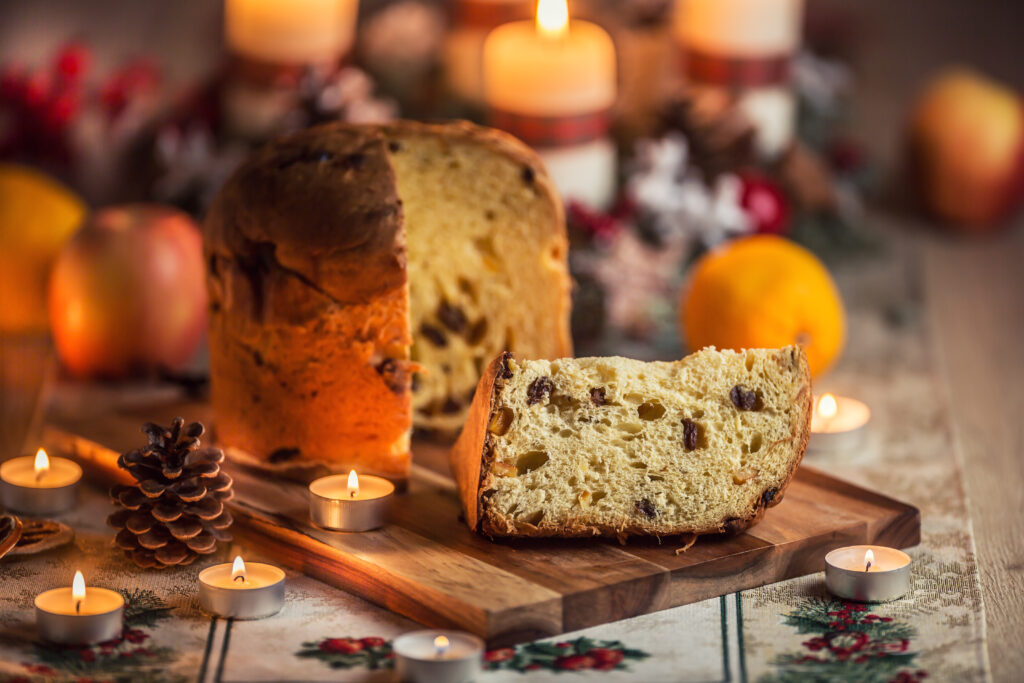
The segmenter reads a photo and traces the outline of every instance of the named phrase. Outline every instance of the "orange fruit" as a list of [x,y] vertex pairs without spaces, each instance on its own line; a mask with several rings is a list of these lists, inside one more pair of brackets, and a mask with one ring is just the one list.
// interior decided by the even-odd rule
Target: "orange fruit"
[[798,343],[805,348],[812,374],[820,375],[838,359],[845,341],[845,314],[843,304],[834,282],[824,265],[808,250],[786,239],[772,235],[758,235],[734,241],[707,253],[696,263],[680,300],[680,329],[692,350],[714,345],[719,348],[773,348]]
[[79,197],[58,182],[43,173],[27,167],[10,164],[0,164],[0,332],[41,332],[47,329],[46,288],[50,270],[60,249],[79,226],[86,214],[86,205]]

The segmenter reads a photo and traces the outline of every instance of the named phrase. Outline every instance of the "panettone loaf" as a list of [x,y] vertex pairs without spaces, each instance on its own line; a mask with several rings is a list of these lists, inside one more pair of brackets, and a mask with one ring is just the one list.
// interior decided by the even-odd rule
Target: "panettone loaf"
[[523,361],[506,352],[494,359],[478,386],[468,422],[452,452],[452,468],[458,484],[467,524],[489,536],[604,536],[702,534],[742,530],[759,521],[767,508],[778,503],[802,456],[808,439],[811,410],[810,378],[806,357],[798,347],[736,351],[705,349],[676,362],[642,362],[618,357]]
[[329,124],[282,138],[258,151],[232,175],[213,203],[206,222],[210,324],[211,389],[217,439],[235,457],[243,453],[261,466],[361,471],[401,479],[408,475],[413,401],[418,425],[452,431],[462,424],[473,388],[488,358],[507,347],[532,356],[569,354],[567,248],[561,204],[537,157],[522,144],[502,133],[466,124],[432,125],[403,122],[384,126]]

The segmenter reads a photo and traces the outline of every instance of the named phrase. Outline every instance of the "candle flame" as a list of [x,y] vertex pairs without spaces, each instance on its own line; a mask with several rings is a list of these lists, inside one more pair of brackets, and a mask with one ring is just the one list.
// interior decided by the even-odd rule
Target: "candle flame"
[[538,0],[536,15],[536,27],[539,34],[549,38],[560,38],[568,32],[569,18],[567,0]]
[[234,560],[231,574],[232,582],[238,581],[245,582],[246,578],[246,567],[244,562],[240,555],[237,555]]
[[865,572],[868,572],[874,562],[874,555],[872,550],[868,549],[865,554]]
[[835,416],[837,412],[837,405],[835,397],[830,393],[825,393],[820,399],[817,406],[817,411],[820,416],[824,418],[831,418]]
[[80,612],[81,607],[86,595],[86,589],[83,575],[80,571],[76,571],[72,583],[72,596],[75,603],[75,607],[76,613]]
[[450,646],[450,642],[448,638],[443,635],[438,635],[434,640],[434,646],[436,650],[438,655],[442,655],[447,651]]
[[50,470],[50,464],[48,456],[43,448],[39,448],[36,454],[34,464],[35,478],[37,482]]
[[358,495],[359,491],[359,483],[357,474],[355,470],[351,470],[348,477],[348,492],[350,497],[354,497]]

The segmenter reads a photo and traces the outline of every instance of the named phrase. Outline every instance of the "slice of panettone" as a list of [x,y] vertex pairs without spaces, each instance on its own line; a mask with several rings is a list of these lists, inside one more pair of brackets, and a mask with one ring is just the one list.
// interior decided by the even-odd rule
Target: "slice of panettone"
[[795,347],[722,352],[709,347],[676,362],[644,362],[617,357],[522,361],[506,351],[493,360],[479,383],[466,426],[450,455],[468,526],[489,536],[604,536],[700,534],[741,531],[760,520],[768,507],[778,504],[800,461],[808,440],[812,406],[809,368],[802,349]]

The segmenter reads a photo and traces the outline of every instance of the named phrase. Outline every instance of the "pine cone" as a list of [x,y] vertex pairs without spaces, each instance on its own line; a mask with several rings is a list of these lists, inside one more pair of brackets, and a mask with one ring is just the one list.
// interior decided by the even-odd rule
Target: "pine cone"
[[706,180],[711,182],[723,173],[734,172],[754,162],[754,128],[746,118],[728,98],[716,98],[708,96],[686,95],[669,102],[662,112],[662,133],[680,131],[686,138],[692,163],[703,172]]
[[223,503],[233,497],[232,478],[219,470],[225,454],[218,448],[200,448],[200,437],[204,432],[203,424],[195,422],[184,428],[184,418],[177,417],[169,429],[147,422],[142,429],[150,441],[147,446],[124,453],[118,459],[119,467],[128,470],[138,482],[136,486],[118,485],[110,490],[112,501],[123,508],[108,517],[108,524],[119,530],[115,541],[139,567],[163,569],[170,566],[191,564],[199,555],[215,552],[217,541],[230,541],[232,537],[227,531],[233,520]]

